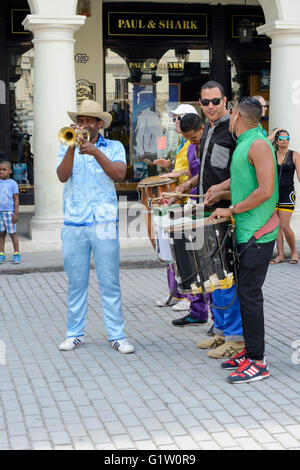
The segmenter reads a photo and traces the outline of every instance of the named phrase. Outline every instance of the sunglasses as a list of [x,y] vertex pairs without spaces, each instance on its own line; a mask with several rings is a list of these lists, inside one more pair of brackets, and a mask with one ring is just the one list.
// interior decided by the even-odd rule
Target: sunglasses
[[174,124],[176,121],[180,121],[182,118],[182,116],[176,116],[178,117],[174,117],[173,120]]
[[202,105],[202,106],[207,107],[211,103],[216,106],[217,105],[219,105],[222,99],[223,98],[215,98],[211,99],[202,99],[200,100]]
[[286,141],[284,140],[289,141],[290,141],[290,136],[279,136],[278,141]]

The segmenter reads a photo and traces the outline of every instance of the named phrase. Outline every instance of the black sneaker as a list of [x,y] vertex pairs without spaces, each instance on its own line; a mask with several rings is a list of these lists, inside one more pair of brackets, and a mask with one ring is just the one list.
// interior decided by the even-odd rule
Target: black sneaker
[[179,319],[173,320],[172,323],[175,326],[181,326],[199,324],[206,324],[207,322],[208,321],[200,320],[190,314],[189,314],[184,317]]

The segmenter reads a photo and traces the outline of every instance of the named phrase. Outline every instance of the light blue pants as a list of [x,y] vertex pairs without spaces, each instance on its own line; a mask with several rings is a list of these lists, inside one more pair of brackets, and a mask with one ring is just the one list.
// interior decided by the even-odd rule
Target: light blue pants
[[88,306],[88,292],[91,252],[93,253],[94,263],[101,295],[102,309],[108,340],[112,341],[124,338],[124,323],[121,302],[121,292],[119,278],[119,247],[118,228],[116,224],[95,224],[91,226],[64,226],[62,230],[62,239],[64,266],[69,281],[68,290],[68,298],[67,337],[84,336]]
[[[214,316],[215,314],[214,327],[214,333],[225,337],[227,342],[232,341],[236,342],[240,341],[244,341],[243,334],[243,328],[241,314],[240,303],[237,295],[234,303],[229,307],[222,310],[213,308]],[[231,304],[234,299],[236,291],[236,286],[232,286],[230,289],[222,290],[221,289],[217,290],[212,293],[212,304],[217,306],[224,307]]]

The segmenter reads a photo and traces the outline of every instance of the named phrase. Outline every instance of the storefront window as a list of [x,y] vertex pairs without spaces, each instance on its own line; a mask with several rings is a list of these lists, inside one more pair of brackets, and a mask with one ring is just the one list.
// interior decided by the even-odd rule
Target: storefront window
[[152,58],[145,60],[123,58],[118,53],[106,48],[106,109],[113,114],[112,124],[108,132],[108,138],[122,141],[126,151],[128,165],[134,165],[132,177],[136,181],[150,174],[155,174],[160,168],[152,163],[158,158],[174,159],[178,145],[178,138],[170,111],[175,109],[181,103],[193,104],[199,113],[200,111],[198,100],[201,86],[209,78],[210,60],[210,50],[178,48],[168,50],[159,60]]
[[9,55],[10,65],[9,71],[10,71],[9,81],[10,89],[10,108],[11,112],[10,121],[10,130],[11,158],[13,169],[13,178],[18,182],[22,189],[26,186],[33,186],[33,151],[32,147],[33,127],[33,69],[34,59],[33,48],[21,54],[18,50],[11,50]]
[[[229,56],[226,57],[230,65],[231,71],[231,90],[232,98],[229,103],[229,107],[233,107],[236,102],[243,96],[263,96],[268,106],[270,95],[269,91],[270,85],[270,61],[264,59],[260,61],[258,60],[242,60],[238,58],[233,59]],[[260,121],[268,134],[269,132],[269,123],[268,108]]]

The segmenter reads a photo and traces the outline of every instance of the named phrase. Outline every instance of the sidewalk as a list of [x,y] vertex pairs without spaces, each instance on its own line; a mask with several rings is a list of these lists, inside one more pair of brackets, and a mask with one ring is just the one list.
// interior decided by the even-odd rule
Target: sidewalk
[[43,449],[105,450],[104,455],[112,456],[112,451],[125,451],[150,450],[153,455],[158,451],[216,449],[236,450],[251,449],[300,449],[300,398],[299,265],[284,264],[270,267],[264,288],[266,325],[266,354],[271,374],[270,378],[261,382],[241,385],[230,385],[225,380],[227,373],[220,366],[220,361],[208,358],[206,352],[196,348],[196,341],[205,338],[211,323],[178,328],[171,326],[171,320],[182,315],[169,308],[155,307],[155,301],[167,294],[166,270],[157,268],[121,269],[121,283],[126,332],[129,340],[135,344],[136,354],[124,356],[112,349],[106,338],[95,271],[91,272],[89,295],[89,311],[84,345],[72,351],[60,353],[58,346],[64,336],[66,325],[67,278],[64,272],[37,273],[0,276],[1,301],[0,306],[0,450]]
[[121,240],[121,268],[120,275],[126,332],[130,341],[135,344],[136,354],[123,356],[112,349],[106,339],[98,286],[95,270],[91,271],[89,294],[89,311],[84,345],[74,351],[60,352],[57,347],[65,336],[67,303],[67,278],[63,268],[61,251],[43,252],[23,252],[21,265],[13,265],[7,261],[0,267],[0,445],[0,450],[43,449],[88,449],[133,451],[141,449],[155,451],[170,450],[233,449],[300,449],[300,368],[299,291],[300,265],[281,264],[270,267],[264,287],[266,336],[266,355],[271,374],[267,380],[251,384],[231,385],[226,382],[226,372],[221,369],[220,361],[208,358],[206,352],[195,347],[198,340],[205,339],[211,323],[177,328],[172,326],[171,321],[187,313],[156,307],[155,301],[168,295],[166,269],[158,260],[147,238],[138,246]]
[[[17,231],[20,243],[20,248],[22,259],[21,263],[17,265],[12,264],[11,260],[12,254],[12,243],[7,235],[5,249],[7,254],[7,258],[4,264],[0,266],[0,274],[21,274],[35,272],[50,272],[63,270],[63,260],[61,246],[59,249],[42,245],[38,245],[28,237],[27,233],[30,220],[33,215],[33,208],[24,206],[20,213]],[[131,223],[134,219],[135,207],[139,207],[138,202],[129,202],[131,209],[131,215],[127,216],[127,221],[124,221],[125,213],[125,209],[121,204],[120,221],[120,266],[125,268],[136,267],[161,267],[165,265],[158,260],[151,244],[144,226],[143,219],[141,219],[141,228],[137,238],[132,239],[128,237],[128,233]],[[93,261],[91,265],[93,268]]]
[[[27,227],[33,213],[30,207],[27,211],[24,205],[25,212],[20,213],[18,225],[18,234],[20,242],[20,249],[22,256],[22,261],[18,266],[11,263],[12,247],[9,237],[7,237],[5,247],[7,254],[7,258],[4,264],[0,266],[0,274],[21,274],[37,272],[51,272],[63,270],[63,260],[61,248],[57,249],[46,249],[41,245],[37,246],[36,243],[29,239],[27,233]],[[131,224],[134,218],[134,208],[139,206],[137,202],[130,202],[133,212],[127,219],[127,224],[124,220],[124,208],[120,207],[122,212],[120,218],[120,268],[157,267],[163,267],[167,264],[159,261],[149,240],[148,235],[145,229],[143,219],[141,219],[141,229],[138,238],[129,238],[128,233]],[[286,259],[290,259],[290,253],[286,244]],[[300,240],[297,240],[297,250],[300,254]],[[93,261],[90,266],[93,268]]]
[[[14,265],[11,261],[11,255],[7,255],[7,259],[0,267],[0,274],[22,274],[38,272],[48,272],[63,271],[63,257],[61,251],[47,251],[49,252],[22,253],[22,260],[20,264]],[[160,262],[157,258],[152,246],[147,247],[121,247],[120,252],[120,268],[130,268],[161,267],[165,266],[165,263]],[[91,268],[94,268],[93,262],[91,262]]]

